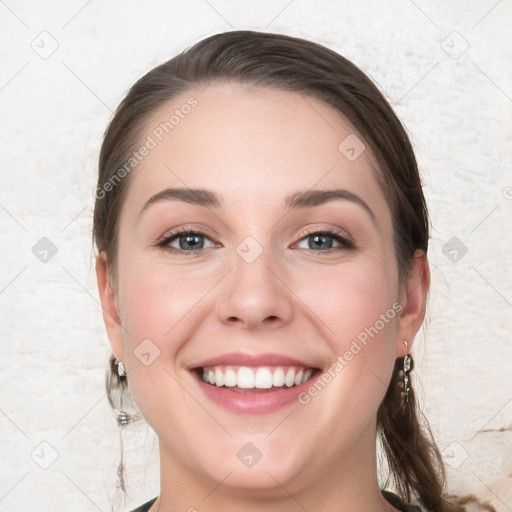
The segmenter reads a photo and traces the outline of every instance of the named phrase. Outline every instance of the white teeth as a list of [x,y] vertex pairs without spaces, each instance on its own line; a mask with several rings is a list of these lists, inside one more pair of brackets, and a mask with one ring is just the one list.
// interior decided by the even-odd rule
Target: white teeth
[[285,374],[283,369],[282,368],[278,368],[274,371],[273,376],[273,386],[278,387],[280,387],[284,385],[285,381]]
[[307,381],[311,378],[313,371],[314,370],[308,369],[304,374],[304,376],[302,378],[301,383],[303,383]]
[[272,374],[268,368],[259,368],[256,373],[255,378],[255,387],[265,389],[271,388],[273,384],[273,379]]
[[224,375],[224,385],[228,387],[233,387],[237,385],[237,376],[236,372],[232,369],[227,369]]
[[250,368],[244,367],[240,367],[237,374],[237,384],[239,388],[247,388],[247,389],[255,387],[255,378],[254,374]]
[[294,369],[290,368],[287,373],[285,379],[285,385],[288,387],[290,387],[294,385],[295,375]]
[[310,379],[313,373],[313,369],[308,369],[301,367],[263,367],[257,368],[240,366],[238,367],[216,366],[214,367],[204,368],[202,380],[218,387],[236,387],[247,389],[269,389],[273,387],[290,387],[299,385]]
[[215,382],[216,386],[220,386],[219,387],[224,385],[224,375],[220,369],[216,369],[215,374]]

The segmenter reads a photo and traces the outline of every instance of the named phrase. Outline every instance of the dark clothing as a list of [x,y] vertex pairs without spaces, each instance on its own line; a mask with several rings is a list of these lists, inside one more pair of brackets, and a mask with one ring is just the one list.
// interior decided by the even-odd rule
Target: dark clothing
[[[402,512],[422,512],[422,510],[417,506],[405,503],[399,496],[389,491],[381,490],[382,493],[385,498],[392,506],[396,508]],[[156,496],[155,498],[144,504],[131,512],[147,512],[156,500]]]
[[133,512],[147,512],[156,500],[157,499],[156,497],[132,511]]

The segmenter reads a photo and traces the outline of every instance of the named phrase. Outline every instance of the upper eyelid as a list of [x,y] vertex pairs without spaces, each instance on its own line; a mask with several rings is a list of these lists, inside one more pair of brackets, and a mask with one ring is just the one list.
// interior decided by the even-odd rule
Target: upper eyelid
[[188,234],[198,234],[207,237],[211,239],[217,237],[217,234],[211,234],[204,228],[200,228],[191,226],[189,227],[185,226],[185,227],[176,228],[175,230],[170,230],[160,237],[160,241],[163,241]]
[[341,228],[325,227],[318,227],[314,226],[316,227],[307,228],[301,232],[299,236],[303,238],[311,234],[321,233],[325,233],[332,236],[335,235],[340,236],[344,238],[348,241],[355,243],[354,238],[345,230]]
[[[297,235],[299,237],[295,243],[299,242],[308,236],[315,234],[327,234],[328,236],[339,237],[343,239],[348,243],[355,244],[353,237],[344,230],[340,228],[319,227],[315,226],[306,228]],[[158,243],[160,245],[167,245],[168,243],[188,234],[194,234],[202,236],[209,239],[211,242],[216,243],[212,236],[202,228],[187,227],[177,228],[175,231],[163,236]]]

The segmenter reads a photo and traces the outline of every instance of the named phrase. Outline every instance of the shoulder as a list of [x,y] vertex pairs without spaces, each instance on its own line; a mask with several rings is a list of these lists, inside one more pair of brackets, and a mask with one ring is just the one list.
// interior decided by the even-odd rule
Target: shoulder
[[147,512],[156,500],[157,499],[156,497],[151,500],[137,508],[132,511],[133,512]]

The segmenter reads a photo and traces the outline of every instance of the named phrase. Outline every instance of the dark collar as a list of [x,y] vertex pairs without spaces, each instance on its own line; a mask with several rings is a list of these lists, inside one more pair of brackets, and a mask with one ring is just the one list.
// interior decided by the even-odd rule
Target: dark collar
[[[394,507],[402,512],[422,512],[422,510],[417,506],[409,504],[404,501],[396,494],[388,490],[380,490],[385,499]],[[156,496],[155,498],[134,510],[131,512],[147,512],[156,500]]]
[[392,491],[386,490],[380,490],[385,499],[394,507],[399,510],[403,512],[423,512],[418,506],[406,503],[405,501]]

